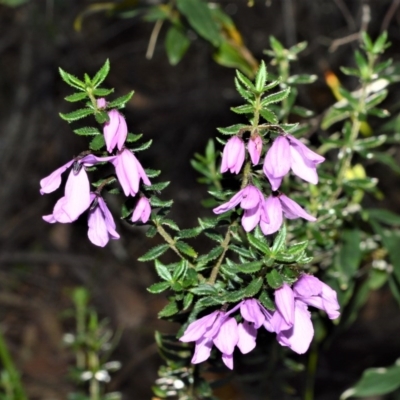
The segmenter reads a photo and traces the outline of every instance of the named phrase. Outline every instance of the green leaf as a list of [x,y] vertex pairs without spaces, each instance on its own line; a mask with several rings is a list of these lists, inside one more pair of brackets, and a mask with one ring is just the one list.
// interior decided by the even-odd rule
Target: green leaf
[[342,121],[350,117],[351,113],[349,109],[338,108],[334,106],[330,108],[329,108],[327,112],[325,114],[321,123],[321,129],[326,130],[334,124],[334,123]]
[[119,97],[111,102],[106,106],[109,108],[120,108],[125,107],[126,103],[131,99],[134,94],[134,91],[132,91],[123,96]]
[[95,113],[95,117],[96,121],[100,124],[102,124],[109,121],[109,117],[107,113],[106,112],[102,110],[103,111],[97,111],[99,112]]
[[213,57],[216,63],[226,67],[234,68],[239,69],[244,73],[249,76],[254,76],[254,65],[249,63],[249,61],[245,58],[237,45],[232,44],[225,39],[220,45],[217,51]]
[[137,152],[146,150],[151,147],[153,141],[151,138],[150,140],[146,142],[138,147],[133,148],[133,151]]
[[173,301],[173,302],[168,303],[158,314],[158,315],[160,318],[164,317],[168,317],[173,315],[177,313],[179,311],[177,303]]
[[153,294],[157,294],[162,292],[164,291],[170,287],[170,283],[166,282],[161,282],[153,284],[146,290]]
[[284,282],[283,278],[276,269],[273,269],[271,272],[266,275],[266,278],[268,283],[271,288],[276,289],[280,288],[283,284]]
[[93,136],[98,135],[101,133],[97,128],[93,127],[83,127],[82,128],[74,129],[76,130],[72,131],[78,135],[85,136]]
[[274,303],[267,293],[267,291],[263,290],[260,295],[259,298],[259,300],[268,310],[275,311],[276,308]]
[[255,236],[249,233],[247,235],[248,240],[251,245],[257,249],[264,255],[271,255],[271,251],[267,243],[259,239],[255,238]]
[[238,80],[244,85],[248,88],[253,91],[256,91],[256,89],[252,82],[244,75],[239,71],[236,71],[236,75]]
[[182,241],[177,241],[175,244],[175,245],[179,251],[189,256],[190,257],[196,258],[198,254],[191,246],[186,243]]
[[84,108],[86,109],[79,109],[77,110],[66,114],[60,113],[59,114],[61,118],[69,122],[75,121],[83,118],[94,113],[94,111],[93,110],[89,108]]
[[291,54],[295,54],[295,55],[303,51],[307,48],[308,44],[307,41],[302,41],[304,42],[300,42],[291,47],[290,47],[289,51]]
[[[155,268],[158,276],[162,279],[166,281],[171,282],[172,280],[172,276],[167,267],[168,266],[163,265],[160,261],[156,259],[155,262]],[[159,256],[153,257],[149,259],[153,259],[157,257]],[[157,248],[157,247],[154,248],[150,250],[158,249]],[[148,253],[146,253],[146,255],[141,257],[141,258],[145,257]],[[164,246],[166,245],[162,245],[160,246]],[[139,261],[143,261],[141,260],[139,259]],[[160,247],[159,245],[158,248]]]
[[250,126],[243,124],[237,124],[224,128],[217,128],[218,131],[223,134],[227,135],[231,135],[238,134],[240,130],[250,130],[251,128]]
[[171,26],[168,31],[166,36],[165,43],[165,47],[168,58],[171,65],[177,65],[183,56],[186,52],[190,45],[190,41],[182,30],[175,26]]
[[276,254],[282,250],[285,246],[286,242],[286,226],[287,225],[283,224],[274,241],[273,245],[271,249],[272,254]]
[[253,279],[251,283],[244,289],[244,296],[247,297],[253,297],[259,292],[261,288],[263,283],[263,279],[262,277],[258,277],[258,278]]
[[280,41],[279,41],[272,35],[269,37],[270,45],[273,50],[277,55],[281,55],[285,49],[284,48]]
[[263,264],[263,262],[259,261],[255,261],[251,262],[239,264],[236,266],[238,270],[244,273],[253,273],[257,272],[262,268]]
[[194,297],[195,296],[191,293],[187,293],[184,298],[183,305],[183,310],[187,310],[191,305],[193,301]]
[[131,143],[138,141],[143,135],[142,133],[138,134],[128,133],[127,137],[126,142]]
[[190,289],[190,292],[196,295],[200,296],[217,295],[218,293],[217,289],[212,285],[207,283],[202,283],[204,284],[199,284],[199,285],[195,287]]
[[264,107],[270,104],[279,102],[283,100],[289,95],[290,91],[290,87],[275,93],[269,95],[263,98],[261,102],[261,105]]
[[385,30],[378,38],[375,42],[373,46],[372,51],[374,54],[378,54],[383,53],[383,52],[388,46],[387,42],[386,44],[387,38],[387,33]]
[[157,258],[163,254],[169,249],[169,245],[167,244],[161,244],[151,249],[142,256],[138,258],[138,261],[142,261],[143,262],[153,260]]
[[300,106],[295,105],[294,107],[293,105],[292,111],[291,109],[292,114],[297,115],[303,118],[308,118],[313,116],[314,114],[314,112],[310,110]]
[[197,263],[196,270],[198,270],[199,271],[211,261],[216,259],[222,254],[223,250],[224,249],[220,246],[216,246],[218,247],[213,248],[208,254],[202,255],[197,258]]
[[93,90],[93,94],[96,96],[100,96],[103,97],[108,95],[114,92],[114,89],[97,88]]
[[392,392],[400,387],[400,365],[394,364],[396,365],[386,368],[372,368],[365,370],[362,377],[355,385],[355,386],[347,390],[341,395],[340,400],[345,400],[351,397],[365,397],[383,395]]
[[181,260],[176,266],[174,269],[173,274],[173,278],[175,281],[180,279],[185,276],[186,272],[188,268],[188,262],[185,260]]
[[368,217],[379,222],[392,226],[399,226],[400,224],[400,215],[394,213],[388,210],[384,209],[367,209],[363,211]]
[[236,112],[234,113],[241,114],[252,113],[254,112],[254,108],[252,105],[248,104],[244,105],[243,105],[236,107],[231,107],[231,111]]
[[345,75],[352,76],[360,77],[360,72],[356,68],[352,68],[346,67],[341,66],[340,69]]
[[304,84],[311,84],[313,83],[318,79],[317,75],[301,74],[297,75],[293,75],[288,78],[287,82],[289,85]]
[[210,42],[217,48],[221,42],[221,39],[219,31],[218,26],[214,20],[208,6],[204,1],[200,0],[177,0],[177,7],[180,12],[187,18],[189,23],[198,34],[202,37]]
[[186,238],[192,238],[197,236],[204,230],[200,227],[195,227],[197,228],[183,229],[179,231],[178,236],[180,238],[188,239]]
[[379,181],[375,178],[371,178],[367,177],[369,178],[352,179],[343,181],[343,184],[347,187],[355,189],[359,189],[368,191],[374,189]]
[[308,240],[306,240],[301,242],[300,242],[290,246],[287,250],[286,253],[290,255],[296,255],[303,252],[307,247],[308,245]]
[[96,88],[104,81],[108,74],[110,69],[110,66],[109,59],[107,59],[104,64],[100,69],[95,75],[92,81],[92,85]]
[[105,140],[103,135],[96,135],[98,136],[94,136],[89,145],[89,148],[94,151],[98,151],[99,150],[105,146]]
[[381,103],[383,101],[384,101],[388,94],[388,90],[385,89],[373,94],[366,99],[366,104],[365,102],[367,109],[369,109],[375,107]]
[[247,101],[251,103],[253,100],[254,102],[254,94],[250,91],[244,88],[239,81],[235,76],[234,81],[236,89],[241,96]]
[[64,98],[66,101],[71,102],[76,102],[87,98],[88,96],[86,92],[77,92],[79,93],[75,93]]
[[170,208],[172,206],[173,202],[173,200],[164,201],[153,195],[153,196],[150,197],[150,203],[152,207],[166,208]]
[[357,139],[354,144],[354,150],[357,151],[363,151],[367,149],[378,147],[385,143],[387,139],[387,135],[378,135],[380,136],[369,137],[367,138]]
[[80,80],[73,75],[68,73],[62,69],[60,68],[59,67],[59,72],[62,79],[69,85],[77,89],[81,90],[85,90],[85,83]]
[[264,109],[259,110],[261,116],[268,122],[273,124],[277,124],[279,121],[277,117],[271,110],[267,108],[262,108]]
[[366,59],[361,53],[360,51],[356,50],[355,51],[355,59],[357,66],[358,66],[362,76],[365,77],[367,77],[368,71],[369,70],[368,63]]
[[[157,192],[162,190],[169,186],[170,182],[160,182],[158,183],[150,185],[152,186],[147,186],[146,189],[148,190],[157,191]],[[179,230],[178,228],[177,230]]]
[[267,72],[265,64],[263,60],[261,62],[255,78],[255,87],[257,91],[261,93],[264,87],[265,83],[267,79]]
[[392,156],[386,153],[374,151],[373,153],[368,153],[372,155],[372,157],[367,157],[378,161],[381,163],[386,165],[391,168],[395,172],[400,174],[400,166]]
[[167,219],[163,219],[159,222],[163,225],[165,225],[172,229],[176,231],[179,231],[179,227],[178,226],[173,220]]

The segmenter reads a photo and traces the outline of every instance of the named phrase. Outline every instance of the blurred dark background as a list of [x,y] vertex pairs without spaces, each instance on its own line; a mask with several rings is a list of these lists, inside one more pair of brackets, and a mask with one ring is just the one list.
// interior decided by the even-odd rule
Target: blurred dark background
[[[152,59],[148,61],[145,56],[153,25],[138,18],[124,19],[102,13],[87,15],[80,33],[73,30],[74,19],[92,2],[73,0],[31,0],[17,7],[10,7],[0,0],[0,322],[14,359],[19,368],[30,399],[64,400],[71,387],[65,372],[74,358],[62,345],[62,334],[72,327],[62,317],[63,310],[71,306],[67,291],[77,285],[85,285],[92,292],[92,302],[102,317],[107,317],[114,328],[122,328],[124,333],[113,357],[122,361],[123,369],[114,375],[112,389],[122,391],[126,399],[150,399],[152,385],[160,361],[153,339],[154,329],[173,332],[176,328],[157,320],[157,312],[164,305],[163,295],[149,295],[145,288],[155,281],[152,266],[134,261],[150,247],[158,243],[158,239],[147,239],[142,228],[133,228],[117,220],[121,240],[112,242],[104,249],[94,247],[87,239],[85,216],[75,224],[46,224],[40,217],[50,213],[59,193],[39,196],[39,180],[86,148],[85,138],[76,137],[67,123],[59,118],[58,113],[74,109],[62,99],[71,92],[58,75],[58,66],[79,77],[85,72],[93,75],[108,57],[111,63],[111,71],[106,83],[120,95],[134,89],[136,93],[124,112],[131,131],[155,140],[150,150],[140,154],[142,164],[147,168],[163,169],[162,179],[173,182],[163,195],[174,199],[173,216],[181,227],[191,227],[198,217],[210,213],[199,206],[207,191],[196,183],[197,175],[189,166],[193,152],[202,152],[208,139],[216,135],[216,127],[234,124],[238,119],[228,109],[240,102],[233,85],[234,71],[217,65],[212,58],[213,50],[207,43],[193,35],[190,49],[179,65],[173,67],[168,64],[163,42],[166,33],[162,30]],[[262,51],[269,46],[269,35],[274,35],[287,46],[305,40],[310,44],[294,68],[295,73],[316,73],[319,78],[315,84],[300,90],[300,103],[320,113],[335,101],[323,78],[324,71],[332,70],[353,89],[355,84],[339,74],[339,65],[353,65],[352,52],[359,44],[348,36],[359,31],[367,5],[370,11],[369,33],[375,38],[384,27],[388,29],[392,47],[387,53],[399,62],[400,9],[398,0],[281,0],[255,1],[254,7],[248,7],[246,0],[218,1],[234,20],[248,47],[257,59],[263,58]],[[321,357],[315,399],[332,400],[356,380],[365,367],[388,365],[400,354],[398,309],[388,293],[383,289],[371,296],[357,324],[337,339],[329,352]],[[399,189],[386,192],[386,205],[395,211],[400,197]],[[386,188],[398,188],[398,177],[384,172]],[[111,198],[109,204],[116,216],[119,212],[119,203]],[[390,99],[394,105],[400,98],[395,92]]]

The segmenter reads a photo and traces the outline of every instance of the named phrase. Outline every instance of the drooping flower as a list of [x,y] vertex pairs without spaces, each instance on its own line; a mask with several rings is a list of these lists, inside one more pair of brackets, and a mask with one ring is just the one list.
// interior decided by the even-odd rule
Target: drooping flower
[[292,169],[293,173],[302,179],[315,185],[318,181],[318,177],[316,169],[317,165],[323,162],[325,158],[312,151],[300,141],[291,135],[277,137],[268,151],[264,161],[263,170],[270,182],[273,191],[275,191],[280,187],[283,177]]
[[102,157],[98,157],[91,154],[89,154],[83,157],[79,157],[68,162],[54,171],[49,175],[41,180],[40,183],[41,188],[40,191],[41,195],[50,193],[58,189],[61,183],[61,175],[71,166],[75,163],[76,165],[76,170],[80,169],[81,165],[86,167],[90,167],[98,163],[113,160],[116,156]]
[[253,165],[257,165],[259,162],[261,155],[263,142],[262,141],[261,136],[257,134],[258,135],[252,136],[251,136],[248,142],[248,151]]
[[213,213],[220,214],[236,207],[240,202],[240,206],[244,211],[241,222],[245,231],[248,232],[255,228],[262,218],[266,223],[269,221],[267,213],[265,212],[264,201],[264,196],[258,188],[252,185],[248,185],[236,194],[227,202],[213,209]]
[[131,221],[134,222],[141,220],[142,223],[146,223],[149,219],[151,212],[151,208],[149,200],[145,197],[141,197],[136,205],[131,218]]
[[330,319],[335,319],[340,315],[339,310],[339,305],[337,301],[336,292],[317,278],[308,275],[304,275],[294,284],[293,289],[286,283],[280,288],[275,291],[275,296],[276,310],[271,320],[271,324],[274,330],[277,334],[277,340],[283,346],[289,347],[298,354],[303,354],[308,350],[314,334],[314,330],[307,305],[313,306],[325,311]]
[[112,152],[116,146],[120,151],[125,143],[128,131],[127,126],[125,119],[117,110],[113,109],[108,112],[109,121],[105,123],[103,130],[105,140],[107,149],[108,152]]
[[237,322],[234,318],[230,317],[228,313],[221,311],[214,311],[214,312],[199,319],[193,322],[188,326],[183,335],[179,340],[183,342],[190,342],[194,341],[196,343],[194,355],[191,361],[194,364],[200,363],[208,359],[211,353],[213,344],[222,352],[222,359],[224,363],[228,368],[233,369],[233,355],[234,349],[239,340],[239,335]]
[[283,216],[289,219],[303,218],[309,221],[316,221],[316,218],[309,214],[297,203],[285,195],[280,193],[278,196],[269,196],[265,201],[265,209],[268,216],[268,222],[264,219],[260,218],[260,228],[265,235],[273,234],[279,230],[283,221]]
[[54,192],[60,186],[62,173],[75,162],[75,164],[69,175],[66,183],[64,196],[57,201],[54,207],[52,214],[43,216],[44,220],[50,223],[60,222],[61,223],[69,223],[75,221],[89,206],[91,202],[90,197],[90,185],[85,166],[92,166],[100,162],[108,161],[115,157],[98,157],[90,154],[69,162],[64,165],[45,178],[40,181],[41,189],[41,194]]
[[221,168],[221,174],[228,170],[232,173],[238,174],[242,167],[243,163],[245,159],[245,146],[243,140],[236,136],[234,136],[228,140],[223,150]]
[[80,168],[78,172],[71,171],[68,177],[65,187],[65,195],[59,199],[54,206],[53,213],[49,215],[43,216],[43,218],[46,222],[53,223],[57,222],[64,223],[70,223],[76,220],[90,205],[90,185],[88,177],[84,168]]
[[103,247],[107,244],[110,239],[119,239],[120,237],[116,230],[116,226],[113,217],[106,204],[102,197],[95,194],[91,192],[90,197],[91,202],[95,201],[89,212],[88,219],[88,237],[90,241],[94,244],[98,246]]
[[125,148],[111,160],[115,168],[117,177],[121,185],[124,192],[125,196],[135,196],[139,189],[139,184],[141,178],[146,185],[151,185],[151,183],[145,172],[143,168],[137,159],[132,152]]

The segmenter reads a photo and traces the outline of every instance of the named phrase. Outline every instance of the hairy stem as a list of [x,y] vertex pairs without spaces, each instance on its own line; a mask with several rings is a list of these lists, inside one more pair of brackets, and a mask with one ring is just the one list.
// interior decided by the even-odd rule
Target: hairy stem
[[222,249],[223,247],[223,251],[212,270],[208,281],[209,284],[213,285],[215,282],[219,272],[219,270],[225,257],[225,255],[228,249],[231,237],[230,230],[232,225],[229,225],[224,239],[222,243],[221,244]]

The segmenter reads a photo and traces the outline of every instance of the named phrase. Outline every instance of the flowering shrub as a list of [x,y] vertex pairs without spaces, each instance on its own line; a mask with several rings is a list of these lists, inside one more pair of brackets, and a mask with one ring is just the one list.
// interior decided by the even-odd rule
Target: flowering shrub
[[[321,125],[324,130],[314,136],[306,119],[300,123],[290,123],[292,114],[308,117],[312,112],[296,105],[297,85],[313,83],[314,75],[290,75],[290,64],[305,47],[303,42],[287,50],[275,38],[271,38],[271,49],[266,52],[279,68],[280,76],[269,79],[265,63],[261,62],[253,81],[237,70],[234,85],[246,104],[233,107],[232,111],[243,116],[243,123],[217,129],[223,136],[216,139],[223,145],[221,162],[212,140],[208,144],[205,156],[196,155],[192,165],[202,175],[212,197],[207,202],[212,208],[209,217],[198,220],[198,227],[182,229],[167,215],[173,203],[156,197],[169,183],[151,183],[161,172],[143,168],[136,154],[152,145],[150,141],[138,147],[132,147],[142,136],[130,133],[121,110],[134,92],[111,101],[106,99],[113,91],[99,87],[109,72],[108,60],[93,78],[86,76],[83,81],[60,69],[61,75],[65,82],[78,91],[65,99],[71,102],[86,101],[85,107],[60,116],[69,123],[92,115],[103,129],[86,126],[74,130],[78,135],[93,136],[89,148],[41,181],[41,194],[53,192],[61,186],[61,174],[71,167],[65,186],[65,194],[56,202],[52,214],[42,217],[49,223],[71,223],[88,210],[88,239],[97,246],[105,246],[109,240],[119,238],[113,217],[106,203],[108,194],[123,194],[126,198],[121,217],[128,223],[149,225],[147,236],[160,235],[165,242],[150,249],[139,260],[144,262],[153,261],[160,281],[150,286],[148,291],[154,295],[168,290],[168,302],[158,316],[182,325],[175,338],[156,333],[157,344],[167,366],[161,367],[154,393],[161,398],[197,399],[214,399],[209,383],[201,373],[205,361],[218,368],[223,364],[232,370],[239,352],[254,358],[267,377],[272,379],[274,371],[265,367],[265,351],[257,351],[262,341],[272,349],[274,342],[264,338],[275,334],[279,345],[298,354],[306,353],[314,338],[314,327],[326,325],[326,334],[334,327],[326,323],[326,316],[337,324],[347,325],[363,301],[350,308],[350,303],[360,296],[356,285],[357,271],[378,246],[386,246],[392,258],[393,235],[390,239],[381,223],[389,223],[379,210],[366,209],[360,214],[360,203],[366,191],[376,195],[376,179],[367,177],[362,166],[353,165],[353,156],[378,159],[389,164],[393,162],[370,151],[387,140],[381,136],[359,138],[361,124],[369,117],[384,117],[388,113],[377,107],[387,95],[389,62],[377,63],[378,57],[388,45],[385,33],[374,42],[363,33],[363,54],[356,52],[357,69],[344,68],[344,72],[358,78],[361,88],[356,94],[340,88],[342,99],[325,114]],[[211,240],[210,250],[201,255],[193,246],[199,234]],[[108,175],[91,185],[87,174],[93,170],[104,170]],[[165,265],[163,255],[170,249],[177,259]],[[326,133],[330,126],[342,122],[341,133]],[[325,332],[316,334],[315,349],[324,338]],[[290,359],[290,352],[280,350],[279,359]],[[374,283],[373,264],[367,280]],[[360,248],[361,240],[375,246]],[[366,222],[369,229],[359,228]]]

